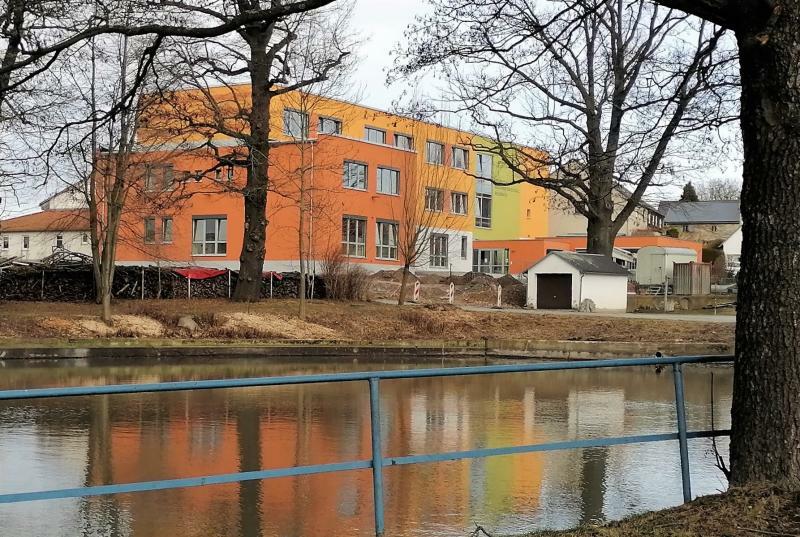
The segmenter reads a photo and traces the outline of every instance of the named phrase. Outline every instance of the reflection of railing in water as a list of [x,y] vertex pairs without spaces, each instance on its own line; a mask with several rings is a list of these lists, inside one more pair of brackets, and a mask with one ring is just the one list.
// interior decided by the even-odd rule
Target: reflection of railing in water
[[[0,401],[62,397],[194,390],[363,381],[368,381],[370,400],[372,459],[175,479],[6,494],[0,494],[0,504],[53,499],[83,497],[180,488],[365,469],[372,469],[375,525],[376,535],[384,531],[383,467],[388,466],[470,459],[494,456],[674,440],[679,441],[684,501],[692,500],[688,455],[688,439],[730,435],[730,430],[687,432],[682,366],[688,364],[732,362],[732,356],[696,356],[688,357],[621,359],[537,364],[447,368],[270,377],[101,386],[0,391]],[[673,371],[678,432],[670,433],[563,441],[539,444],[393,457],[384,457],[381,444],[380,404],[380,380],[549,371],[644,366],[664,367],[671,364]]]

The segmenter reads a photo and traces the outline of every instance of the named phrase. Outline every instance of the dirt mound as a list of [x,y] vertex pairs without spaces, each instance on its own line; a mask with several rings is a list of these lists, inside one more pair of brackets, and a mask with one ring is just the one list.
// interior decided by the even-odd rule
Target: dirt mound
[[497,283],[502,286],[504,290],[508,287],[515,286],[524,286],[525,284],[516,278],[508,274],[501,276],[498,280],[497,278]]
[[[398,283],[402,281],[403,268],[395,270],[381,270],[376,272],[370,277],[374,278],[372,279],[398,282]],[[407,281],[413,283],[414,281],[419,279],[413,272],[409,272]]]
[[116,315],[111,318],[112,327],[97,319],[80,319],[76,321],[77,326],[79,330],[91,334],[103,337],[117,336],[122,337],[161,337],[164,333],[164,326],[158,321],[148,317],[137,315]]
[[265,314],[232,313],[223,316],[224,321],[218,329],[230,337],[250,337],[254,338],[261,337],[279,339],[304,340],[339,340],[343,338],[335,331],[320,325],[281,315]]

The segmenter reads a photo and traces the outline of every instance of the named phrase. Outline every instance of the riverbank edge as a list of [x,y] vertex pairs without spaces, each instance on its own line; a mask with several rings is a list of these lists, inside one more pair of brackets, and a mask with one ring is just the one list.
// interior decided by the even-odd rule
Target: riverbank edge
[[362,359],[395,357],[468,356],[487,356],[515,359],[535,358],[573,360],[651,356],[658,352],[668,356],[733,354],[733,345],[722,343],[654,342],[562,341],[514,339],[362,341],[262,341],[244,340],[222,341],[209,340],[119,339],[97,340],[40,340],[35,341],[15,340],[0,341],[0,360],[87,358],[145,358],[216,357],[329,358],[354,358]]

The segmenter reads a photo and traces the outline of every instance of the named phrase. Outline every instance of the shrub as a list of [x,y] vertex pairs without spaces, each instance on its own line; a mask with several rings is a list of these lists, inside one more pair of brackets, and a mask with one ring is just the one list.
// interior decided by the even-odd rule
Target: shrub
[[370,283],[369,275],[363,267],[349,263],[346,257],[337,249],[331,249],[325,256],[322,262],[322,276],[324,280],[327,298],[335,300],[351,301],[367,300]]

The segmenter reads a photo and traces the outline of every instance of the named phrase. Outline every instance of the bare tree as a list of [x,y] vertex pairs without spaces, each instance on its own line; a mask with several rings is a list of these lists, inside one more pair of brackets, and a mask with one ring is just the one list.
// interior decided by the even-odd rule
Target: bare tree
[[[724,30],[691,21],[686,15],[643,2],[625,2],[621,0],[564,1],[542,4],[524,0],[495,1],[431,0],[433,14],[417,20],[409,31],[410,41],[393,73],[403,75],[435,71],[443,73],[449,106],[469,114],[478,129],[490,133],[492,142],[474,148],[497,155],[515,174],[514,182],[526,182],[556,191],[587,219],[588,251],[610,255],[616,234],[641,201],[647,187],[665,180],[684,157],[698,157],[697,144],[709,137],[708,130],[736,117],[735,95],[729,90],[736,80],[731,71],[736,56],[724,46]],[[614,211],[613,190],[621,185],[631,192],[620,211]]]
[[742,184],[739,180],[732,178],[713,178],[701,183],[697,188],[697,194],[700,200],[738,200],[741,194]]
[[[307,138],[308,126],[299,116],[272,119],[270,107],[274,98],[330,79],[349,56],[347,39],[341,39],[335,32],[336,26],[321,25],[317,22],[333,15],[329,10],[310,17],[311,6],[304,13],[278,19],[271,23],[246,25],[224,39],[179,41],[174,48],[170,73],[182,73],[183,83],[193,90],[178,99],[166,94],[159,112],[167,116],[165,130],[168,135],[178,130],[181,136],[195,137],[215,154],[220,165],[232,166],[244,171],[246,179],[243,185],[232,183],[227,187],[243,195],[245,220],[239,276],[233,298],[240,301],[259,300],[266,244],[266,214],[269,185],[270,150],[273,142],[271,134],[279,124],[287,133]],[[225,22],[238,15],[203,7],[202,13]],[[316,40],[314,62],[303,62],[304,42]],[[247,77],[249,85],[236,84]],[[221,139],[225,148],[220,150]]]
[[[398,258],[402,264],[401,284],[398,299],[398,305],[404,305],[407,285],[412,268],[425,265],[434,266],[436,257],[449,258],[449,251],[461,247],[451,243],[448,231],[455,229],[463,218],[472,218],[465,187],[464,192],[452,191],[451,171],[447,166],[428,163],[428,157],[420,158],[425,148],[419,148],[419,154],[410,151],[405,159],[404,174],[399,180],[399,199],[392,204],[392,213],[397,222],[397,227],[387,229],[389,245],[395,240]],[[412,135],[412,140],[419,144],[428,139],[444,140],[443,129],[436,125],[418,120],[407,120],[409,124],[404,130]],[[442,147],[441,164],[447,159]],[[438,267],[445,270],[450,267]]]

